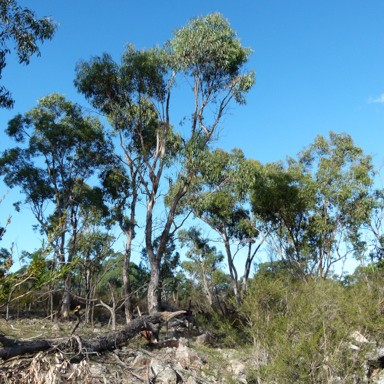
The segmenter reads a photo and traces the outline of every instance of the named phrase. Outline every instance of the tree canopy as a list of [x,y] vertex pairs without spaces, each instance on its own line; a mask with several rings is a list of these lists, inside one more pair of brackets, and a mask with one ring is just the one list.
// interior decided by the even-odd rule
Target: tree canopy
[[[57,27],[56,23],[52,21],[50,17],[45,17],[39,20],[31,9],[19,7],[15,0],[2,0],[0,6],[0,78],[1,80],[3,70],[6,66],[6,55],[12,52],[9,46],[9,40],[13,41],[18,58],[19,64],[29,64],[31,56],[35,54],[39,57],[41,53],[38,46],[38,42],[43,42],[52,38]],[[12,108],[14,104],[10,91],[3,86],[0,86],[0,108]]]

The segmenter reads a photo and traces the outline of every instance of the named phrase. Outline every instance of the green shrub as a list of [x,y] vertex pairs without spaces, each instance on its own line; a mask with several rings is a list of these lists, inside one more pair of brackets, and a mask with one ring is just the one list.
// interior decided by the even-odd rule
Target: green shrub
[[[383,290],[378,281],[369,285],[361,283],[346,287],[337,281],[327,280],[303,282],[299,281],[288,283],[278,278],[274,280],[258,277],[251,282],[240,312],[246,319],[247,323],[245,331],[253,343],[260,362],[252,371],[253,378],[259,382],[296,383],[313,383],[352,382],[365,375],[364,368],[367,352],[371,347],[370,343],[360,344],[353,339],[352,333],[357,330],[371,340],[379,340],[383,336],[384,326],[382,319]],[[357,348],[352,348],[352,344]]]

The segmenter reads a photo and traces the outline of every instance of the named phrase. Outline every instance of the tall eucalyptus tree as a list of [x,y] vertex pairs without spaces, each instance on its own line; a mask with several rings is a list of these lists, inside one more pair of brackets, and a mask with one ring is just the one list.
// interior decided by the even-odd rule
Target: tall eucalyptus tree
[[[175,214],[180,201],[204,164],[202,154],[213,140],[217,138],[221,121],[232,101],[241,104],[245,104],[245,95],[255,82],[253,71],[245,74],[244,69],[252,50],[243,47],[227,20],[217,13],[205,16],[190,20],[187,25],[175,31],[173,36],[161,49],[157,47],[139,51],[131,45],[127,46],[120,64],[116,64],[109,55],[92,58],[89,62],[82,62],[78,65],[75,83],[78,89],[91,102],[93,106],[109,118],[119,137],[122,150],[121,163],[128,167],[133,181],[132,169],[136,174],[137,185],[143,190],[146,200],[145,243],[151,267],[150,282],[148,292],[148,307],[150,314],[159,310],[159,286],[161,261],[169,238],[179,227],[175,221]],[[182,136],[173,130],[171,122],[171,96],[178,76],[187,79],[182,83],[189,84],[194,98],[190,110],[186,112],[186,116],[190,116],[190,126]],[[158,246],[154,247],[153,242],[158,236],[154,228],[154,209],[166,175],[173,186],[173,198],[165,215],[164,224],[160,230],[160,240]],[[172,179],[163,171],[178,159],[182,159],[184,165],[183,170]]]

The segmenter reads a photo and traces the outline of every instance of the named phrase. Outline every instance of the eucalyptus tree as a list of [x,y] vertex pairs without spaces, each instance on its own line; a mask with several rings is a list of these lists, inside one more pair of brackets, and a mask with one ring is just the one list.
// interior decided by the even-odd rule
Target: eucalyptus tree
[[[62,269],[70,266],[75,252],[76,242],[79,227],[81,202],[79,198],[84,198],[85,183],[105,160],[108,153],[108,141],[105,136],[101,123],[97,118],[85,116],[80,106],[66,100],[64,96],[54,93],[38,100],[38,105],[23,115],[19,114],[9,121],[6,133],[18,143],[28,142],[24,148],[18,146],[4,151],[0,159],[0,171],[4,178],[5,183],[10,187],[19,187],[25,196],[25,203],[29,205],[32,212],[39,223],[41,231],[47,235],[56,228],[60,234],[56,252]],[[64,317],[68,316],[70,301],[70,275],[69,270],[65,278],[65,291],[63,299],[62,313]],[[47,208],[53,208],[53,213],[46,215]],[[67,233],[71,234],[68,241]]]
[[[36,54],[40,57],[40,51],[37,44],[40,40],[41,43],[52,38],[57,27],[56,23],[52,21],[50,17],[45,17],[41,19],[36,18],[35,14],[32,10],[18,6],[15,0],[2,0],[0,4],[0,80],[2,76],[2,72],[6,65],[6,55],[10,53],[11,49],[7,45],[8,40],[13,40],[17,54],[18,60],[20,64],[29,64],[32,55]],[[4,86],[0,86],[0,108],[13,108],[14,102],[10,93]]]
[[113,255],[112,245],[115,239],[111,234],[102,231],[93,225],[87,223],[87,228],[78,234],[75,257],[76,256],[78,260],[76,264],[77,280],[77,285],[82,288],[80,291],[84,291],[86,303],[85,316],[86,323],[90,323],[91,307],[91,300],[93,297],[96,290],[97,283],[99,282],[99,275],[102,269],[103,265],[109,257]]
[[[146,199],[145,243],[151,267],[150,282],[148,292],[148,307],[150,314],[159,310],[159,285],[161,261],[169,238],[180,227],[175,221],[175,214],[180,201],[187,192],[190,185],[197,176],[199,168],[204,166],[201,155],[212,140],[217,139],[220,123],[232,101],[241,104],[245,104],[245,95],[254,83],[254,72],[245,73],[243,69],[249,58],[252,50],[243,47],[227,20],[217,13],[193,19],[185,26],[175,31],[173,36],[161,49],[157,47],[139,51],[129,44],[122,56],[121,64],[116,64],[108,54],[93,58],[88,62],[81,62],[78,66],[75,84],[96,109],[108,117],[118,135],[123,153],[119,158],[122,164],[129,169],[131,181],[133,179],[132,168],[137,174],[137,185],[142,191]],[[190,86],[194,99],[186,116],[191,116],[188,128],[183,135],[174,131],[171,120],[171,97],[176,81],[180,77],[184,79],[182,83]],[[162,228],[155,231],[155,206],[166,180],[175,187],[172,201],[165,213]],[[164,171],[176,161],[182,159],[184,166],[182,171],[172,177]],[[155,251],[153,242],[160,232],[160,241]]]
[[[373,181],[373,168],[370,156],[365,155],[360,147],[355,146],[350,135],[330,132],[329,137],[317,136],[313,144],[298,154],[298,159],[288,158],[287,165],[281,163],[267,164],[254,180],[251,199],[253,212],[263,224],[257,228],[281,257],[292,262],[302,273],[309,273],[319,277],[326,277],[334,263],[345,258],[354,248],[360,236],[359,232],[364,224],[366,224],[374,203],[370,191]],[[267,240],[266,231],[271,235]]]
[[109,260],[114,253],[112,247],[116,239],[110,232],[113,223],[109,222],[109,208],[105,203],[103,190],[99,187],[92,188],[88,185],[84,184],[81,192],[77,198],[77,202],[81,219],[76,238],[75,251],[74,256],[76,260],[75,271],[77,274],[74,279],[78,287],[81,287],[78,294],[81,295],[84,291],[86,304],[85,313],[85,317],[87,324],[90,320],[91,299],[95,293],[97,284],[101,279],[99,274],[103,268],[107,268],[111,266]]
[[[228,153],[220,148],[205,154],[205,167],[200,170],[199,178],[195,180],[188,193],[181,202],[179,210],[184,209],[184,215],[189,209],[198,218],[208,225],[219,235],[224,245],[232,286],[238,306],[241,302],[241,296],[245,293],[253,259],[264,241],[257,242],[259,234],[255,227],[254,219],[250,211],[249,194],[249,181],[246,174],[251,169],[255,170],[259,165],[258,161],[246,160],[242,151],[237,148]],[[239,275],[234,260],[240,251],[246,248],[247,254],[244,266],[241,291],[239,285]]]
[[[103,190],[103,195],[106,202],[109,203],[109,220],[118,224],[121,230],[126,237],[124,255],[124,264],[122,270],[122,276],[124,288],[124,305],[127,324],[133,319],[133,308],[131,300],[131,288],[130,275],[132,242],[135,236],[135,224],[136,206],[139,199],[139,192],[137,180],[138,176],[138,170],[133,167],[133,163],[128,163],[129,174],[126,173],[126,169],[118,163],[104,169],[100,176]],[[125,149],[129,152],[129,147]]]
[[382,268],[384,265],[384,186],[381,174],[382,166],[380,169],[375,171],[375,177],[376,181],[375,185],[379,187],[373,189],[371,195],[373,202],[372,210],[368,213],[370,218],[366,221],[364,233],[365,237],[360,239],[356,239],[360,247],[356,249],[355,256],[360,262],[362,267],[365,267],[365,261],[375,263],[378,268]]
[[197,280],[203,284],[205,294],[212,309],[214,303],[213,296],[213,288],[215,283],[214,278],[218,271],[218,266],[224,257],[216,248],[209,245],[209,239],[203,238],[201,229],[192,226],[189,230],[179,230],[178,237],[182,247],[187,246],[188,250],[185,255],[189,260],[183,262],[182,266],[191,276],[193,280]]
[[[160,307],[162,298],[167,302],[167,294],[175,296],[175,294],[178,290],[178,283],[181,281],[178,275],[177,270],[180,265],[180,254],[176,250],[176,246],[173,235],[168,242],[161,261],[160,269],[159,290],[161,293],[158,298]],[[146,248],[143,248],[141,254],[142,265],[144,266],[147,265],[149,260],[148,255]],[[160,236],[153,241],[155,251],[161,239]]]

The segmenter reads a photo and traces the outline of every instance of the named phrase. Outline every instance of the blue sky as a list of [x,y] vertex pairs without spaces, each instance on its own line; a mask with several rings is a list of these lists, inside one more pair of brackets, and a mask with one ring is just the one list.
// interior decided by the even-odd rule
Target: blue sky
[[[15,53],[9,54],[1,83],[11,90],[16,102],[13,111],[0,110],[0,152],[14,144],[3,134],[7,123],[17,112],[24,113],[36,105],[37,99],[53,92],[65,94],[67,98],[83,105],[87,105],[83,97],[77,93],[73,85],[75,64],[81,59],[89,60],[90,56],[108,52],[118,61],[126,42],[134,43],[138,49],[159,45],[171,37],[172,30],[185,24],[192,17],[218,11],[230,20],[231,25],[238,33],[243,45],[255,50],[247,67],[255,70],[257,83],[248,96],[248,105],[241,107],[235,107],[226,118],[223,132],[217,145],[227,150],[237,147],[243,149],[246,156],[260,160],[262,163],[284,159],[286,155],[292,156],[311,143],[317,134],[327,135],[328,131],[347,132],[366,153],[372,155],[377,166],[383,163],[384,113],[384,2],[380,0],[361,1],[349,0],[315,0],[211,1],[131,1],[113,0],[109,2],[98,0],[59,1],[53,0],[24,0],[17,3],[35,10],[38,17],[51,16],[59,25],[56,35],[41,46],[42,57],[33,57],[29,66],[18,65]],[[0,206],[0,224],[4,224],[9,214],[14,217],[1,246],[6,248],[15,241],[19,250],[39,247],[39,236],[32,231],[31,226],[34,222],[27,210],[18,213],[14,212],[12,203],[23,198],[17,190],[11,190]],[[173,99],[174,125],[178,124],[182,116],[191,114],[191,106],[181,98]],[[0,198],[7,189],[0,180]]]

